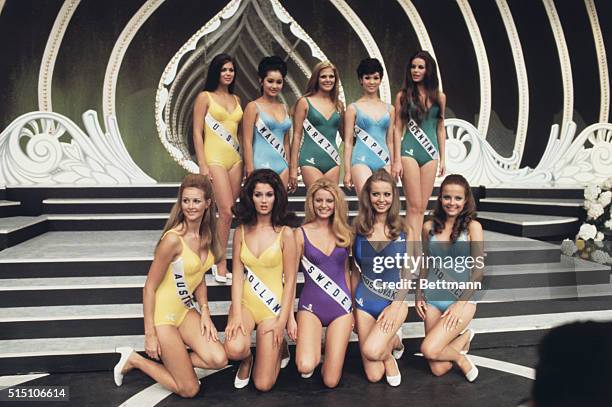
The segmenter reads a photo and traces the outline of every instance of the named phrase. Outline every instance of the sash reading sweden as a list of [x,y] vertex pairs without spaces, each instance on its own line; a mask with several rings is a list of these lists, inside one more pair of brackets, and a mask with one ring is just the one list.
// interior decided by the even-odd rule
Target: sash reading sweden
[[351,300],[344,290],[340,287],[322,270],[311,262],[303,255],[301,262],[306,272],[311,278],[327,295],[333,299],[348,313],[351,311]]

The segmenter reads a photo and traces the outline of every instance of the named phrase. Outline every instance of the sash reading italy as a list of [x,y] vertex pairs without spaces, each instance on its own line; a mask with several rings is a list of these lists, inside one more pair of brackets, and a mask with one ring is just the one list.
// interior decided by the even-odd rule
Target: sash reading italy
[[247,279],[252,289],[258,297],[264,304],[273,314],[278,315],[280,311],[281,307],[280,303],[277,299],[272,291],[266,286],[264,282],[255,275],[250,268],[245,266],[245,268],[247,271]]
[[276,136],[271,132],[267,126],[261,119],[259,116],[255,126],[260,134],[283,159],[286,163],[287,160],[286,154],[282,140],[278,140]]
[[388,152],[384,146],[379,145],[378,141],[367,132],[361,128],[357,125],[355,125],[354,132],[357,137],[378,157],[383,161],[385,165],[390,164],[390,158]]
[[339,154],[335,147],[323,134],[318,131],[314,125],[310,123],[309,119],[305,119],[303,123],[303,127],[306,132],[309,136],[319,147],[323,149],[336,164],[336,165],[340,165],[340,159]]
[[233,138],[231,134],[228,130],[224,128],[222,124],[215,119],[208,113],[205,117],[205,121],[208,126],[213,130],[215,134],[228,144],[240,155],[240,147],[237,141]]
[[408,128],[411,133],[420,144],[430,157],[435,160],[438,159],[438,152],[436,148],[425,133],[412,118],[408,123]]
[[195,306],[192,295],[186,282],[184,274],[184,268],[183,259],[179,258],[176,262],[171,263],[173,271],[175,286],[177,294],[181,301],[187,309],[195,308]]
[[351,311],[351,299],[342,288],[337,285],[335,281],[330,278],[325,272],[311,262],[303,255],[301,262],[305,271],[311,278],[321,289],[324,292],[333,299],[348,313]]

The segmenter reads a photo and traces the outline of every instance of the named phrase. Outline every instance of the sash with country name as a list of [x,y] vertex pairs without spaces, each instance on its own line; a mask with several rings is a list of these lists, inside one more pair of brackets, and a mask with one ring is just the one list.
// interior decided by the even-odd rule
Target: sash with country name
[[[386,299],[390,301],[395,301],[395,297],[397,296],[397,290],[392,289],[388,288],[383,288],[385,289],[375,287],[375,280],[371,279],[361,272],[361,267],[356,261],[355,263],[361,275],[361,279],[365,287],[369,289],[371,292],[380,297]],[[379,284],[382,283],[382,280],[379,280]]]
[[175,286],[177,294],[179,298],[186,308],[190,309],[196,307],[194,303],[192,294],[189,290],[184,274],[184,266],[183,259],[179,258],[176,262],[171,263],[173,272]]
[[390,164],[390,158],[386,148],[386,146],[381,146],[375,138],[371,136],[368,132],[361,128],[357,125],[355,125],[354,132],[357,137],[379,158],[383,161],[385,165]]
[[338,165],[340,164],[340,159],[339,154],[337,150],[333,144],[320,132],[316,128],[308,119],[305,119],[303,125],[304,130],[309,136],[320,148],[324,150],[327,155]]
[[240,153],[240,147],[238,143],[227,129],[219,122],[215,119],[208,113],[205,117],[205,121],[208,126],[212,129],[215,134],[225,142],[231,146],[239,155]]
[[268,127],[259,116],[256,123],[256,127],[261,136],[266,140],[275,151],[282,157],[285,162],[287,162],[286,152],[284,148],[283,141],[278,139],[274,134]]
[[408,129],[430,157],[434,160],[438,159],[438,150],[425,133],[412,118],[408,123]]
[[256,276],[249,267],[245,266],[247,273],[247,280],[251,288],[257,296],[262,302],[274,315],[278,315],[281,309],[281,305],[272,291],[267,287],[263,281]]
[[310,277],[321,289],[325,293],[334,300],[348,313],[351,311],[351,297],[332,279],[322,270],[307,259],[306,256],[302,256],[301,262],[305,271]]

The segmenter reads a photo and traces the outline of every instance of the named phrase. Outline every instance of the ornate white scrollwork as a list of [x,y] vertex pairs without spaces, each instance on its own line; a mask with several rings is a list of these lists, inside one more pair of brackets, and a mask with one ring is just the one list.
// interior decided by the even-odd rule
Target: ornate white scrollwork
[[459,173],[465,176],[472,185],[497,186],[501,184],[518,186],[523,185],[558,186],[563,185],[584,185],[604,180],[612,175],[612,123],[597,123],[587,127],[575,139],[576,125],[571,121],[561,133],[559,124],[552,126],[548,144],[540,162],[535,168],[525,167],[517,169],[520,160],[516,150],[510,158],[502,157],[493,149],[472,124],[460,119],[446,119],[445,124],[447,133],[446,154],[446,165],[449,173]]
[[146,175],[132,160],[123,143],[114,116],[108,117],[106,122],[107,134],[101,130],[95,110],[88,110],[83,115],[83,121],[89,134],[85,133],[69,118],[54,112],[29,112],[15,119],[0,135],[0,185],[67,184],[87,185],[104,184],[154,184],[155,180]]

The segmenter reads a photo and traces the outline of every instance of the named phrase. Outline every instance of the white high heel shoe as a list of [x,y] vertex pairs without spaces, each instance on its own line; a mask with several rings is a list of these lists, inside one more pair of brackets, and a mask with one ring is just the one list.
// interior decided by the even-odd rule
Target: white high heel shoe
[[465,356],[471,367],[471,369],[466,373],[465,374],[466,379],[470,382],[474,382],[478,376],[479,372],[478,368],[475,366],[471,359],[467,356]]
[[216,265],[212,265],[211,270],[212,274],[215,281],[222,284],[227,284],[228,280],[230,280],[232,277],[230,272],[227,272],[225,276],[219,275],[218,273],[218,269]]
[[283,369],[287,367],[290,361],[291,357],[290,351],[289,350],[289,346],[287,342],[285,342],[286,344],[286,351],[287,355],[286,357],[281,359],[281,361],[280,368]]
[[395,359],[400,359],[402,356],[404,352],[405,348],[402,341],[403,338],[402,327],[401,325],[400,327],[396,333],[396,334],[399,339],[401,345],[401,349],[394,349],[392,350],[392,354]]
[[461,333],[461,334],[465,333],[467,330],[469,333],[469,338],[467,344],[467,348],[466,350],[462,350],[461,349],[460,354],[465,355],[469,352],[470,345],[475,335],[475,331],[471,329],[468,328]]
[[[249,368],[248,376],[244,379],[240,379],[238,376],[239,368],[238,370],[235,377],[234,386],[236,389],[241,389],[245,387],[249,384],[252,370],[254,362],[254,360],[251,360],[251,364]],[[250,355],[251,359],[253,358],[253,355]]]
[[385,375],[387,382],[390,386],[395,387],[399,386],[401,383],[401,373],[398,366],[397,362],[395,358],[391,358],[391,359],[395,364],[396,367],[398,371],[398,375],[392,376]]
[[132,347],[117,347],[114,351],[121,354],[119,362],[115,365],[113,373],[114,373],[114,382],[118,387],[122,385],[124,375],[120,372],[122,371],[130,356],[134,351]]

